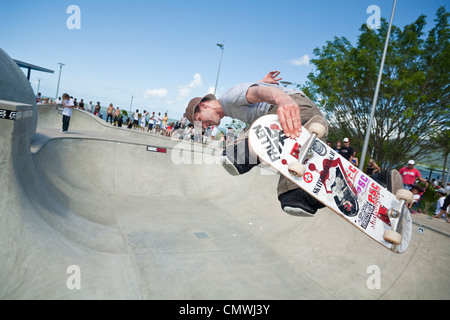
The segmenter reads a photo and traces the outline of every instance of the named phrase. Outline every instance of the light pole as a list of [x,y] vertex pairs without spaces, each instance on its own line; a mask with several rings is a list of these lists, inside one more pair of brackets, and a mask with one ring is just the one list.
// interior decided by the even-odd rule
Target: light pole
[[377,103],[378,96],[384,65],[386,55],[388,47],[391,29],[393,21],[396,5],[397,0],[394,0],[394,3],[391,15],[390,22],[386,38],[384,50],[383,54],[380,68],[374,96],[372,108],[368,126],[367,129],[362,152],[360,161],[359,170],[363,171],[369,140],[371,128],[372,124]]
[[130,110],[130,115],[131,113],[133,101],[133,96],[131,96]]
[[218,71],[216,81],[214,92],[214,95],[216,95],[217,86],[220,72],[222,60],[224,48],[224,44],[217,44],[217,46],[219,46],[222,51],[221,50],[221,55]]
[[55,100],[59,99],[58,98],[59,88],[61,75],[62,67],[66,64],[61,63],[57,63],[60,65],[60,68],[58,80],[57,88]]

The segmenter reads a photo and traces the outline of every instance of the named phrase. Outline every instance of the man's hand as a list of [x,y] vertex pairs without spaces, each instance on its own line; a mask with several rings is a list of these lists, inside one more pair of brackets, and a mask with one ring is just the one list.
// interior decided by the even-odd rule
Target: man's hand
[[278,106],[277,112],[281,126],[287,137],[300,137],[301,128],[300,109],[297,103],[287,94],[277,87],[267,86],[253,86],[248,89],[246,96],[248,103],[253,104],[253,103],[264,102]]
[[265,75],[264,78],[260,81],[262,82],[272,84],[276,84],[276,85],[280,84],[277,82],[283,79],[281,78],[275,78],[281,73],[278,71],[272,71]]
[[301,122],[299,106],[289,95],[285,95],[278,99],[277,104],[278,107],[277,112],[279,119],[279,121],[287,137],[291,137],[295,138],[300,136],[301,128]]

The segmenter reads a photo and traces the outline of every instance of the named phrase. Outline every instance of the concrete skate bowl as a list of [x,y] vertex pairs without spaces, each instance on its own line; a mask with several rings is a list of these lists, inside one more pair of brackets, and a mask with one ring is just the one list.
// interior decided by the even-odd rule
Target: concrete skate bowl
[[[450,296],[450,283],[446,271],[449,264],[448,236],[426,229],[423,233],[415,230],[410,247],[404,254],[398,255],[390,252],[363,235],[346,222],[327,210],[321,209],[314,218],[299,218],[283,214],[276,198],[277,177],[258,167],[247,175],[236,177],[229,176],[219,164],[205,164],[207,150],[185,148],[181,154],[178,142],[149,136],[147,143],[142,143],[142,135],[135,133],[137,143],[129,142],[133,134],[125,140],[106,140],[102,136],[86,138],[81,135],[59,135],[56,129],[38,127],[38,132],[45,132],[48,140],[32,155],[28,144],[26,119],[12,121],[0,119],[1,176],[0,231],[0,299],[441,299]],[[167,153],[147,152],[147,144],[167,148]],[[94,133],[99,123],[89,118],[83,123]],[[74,121],[69,129],[82,133]],[[61,119],[55,116],[58,122],[48,127],[59,127]],[[189,164],[187,158],[200,164]],[[179,164],[181,156],[185,164]]]

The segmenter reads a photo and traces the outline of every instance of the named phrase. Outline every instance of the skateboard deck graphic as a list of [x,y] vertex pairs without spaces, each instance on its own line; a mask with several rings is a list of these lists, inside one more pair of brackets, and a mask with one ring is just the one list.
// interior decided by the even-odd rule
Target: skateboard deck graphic
[[[337,214],[374,240],[393,252],[402,253],[407,249],[411,238],[412,222],[409,211],[402,201],[356,167],[319,139],[314,137],[303,127],[300,137],[293,139],[287,137],[282,130],[277,115],[266,115],[255,121],[249,130],[249,143],[251,148],[262,161],[270,165]],[[306,151],[307,159],[303,162],[304,172],[302,176],[298,177],[292,175],[288,168],[289,164],[298,160]],[[393,244],[384,240],[384,234],[393,229],[401,236],[400,244]],[[311,148],[307,147],[309,141]]]

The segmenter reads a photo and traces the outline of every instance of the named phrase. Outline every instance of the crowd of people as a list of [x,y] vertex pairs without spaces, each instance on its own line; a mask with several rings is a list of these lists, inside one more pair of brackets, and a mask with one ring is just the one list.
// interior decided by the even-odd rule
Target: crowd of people
[[[403,183],[403,189],[410,190],[413,194],[413,201],[407,205],[411,213],[421,213],[420,205],[420,201],[428,185],[431,184],[437,195],[438,199],[433,217],[446,220],[450,224],[450,219],[448,219],[450,211],[449,200],[450,202],[450,183],[447,183],[444,187],[444,182],[434,179],[430,182],[428,178],[423,178],[419,170],[415,166],[415,160],[409,160],[406,165],[399,170]],[[339,139],[336,143],[335,150],[345,158],[356,166],[359,167],[359,162],[357,156],[357,150],[351,147],[348,137],[343,139],[344,147]],[[381,170],[380,166],[378,166],[374,159],[370,158],[366,166],[364,171],[367,175],[375,177]],[[333,148],[331,142],[327,142],[328,145]]]
[[180,139],[206,144],[209,141],[218,140],[221,146],[224,146],[235,138],[233,129],[230,127],[223,133],[217,126],[211,126],[206,129],[196,130],[193,124],[188,123],[187,119],[184,114],[180,120],[169,122],[167,111],[162,117],[161,112],[149,112],[144,109],[141,113],[138,108],[130,115],[124,116],[121,109],[110,103],[104,115],[99,101],[94,105],[91,100],[87,105],[82,98],[79,100],[69,95],[53,100],[49,98],[42,98],[40,92],[36,98],[37,104],[49,104],[60,105],[66,108],[62,116],[67,115],[64,119],[64,126],[60,133],[66,133],[68,129],[70,118],[72,114],[71,109],[75,108],[81,110],[88,112],[101,119],[105,119],[105,121],[113,126],[121,127],[126,126],[126,128],[169,137],[175,136]]

